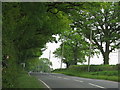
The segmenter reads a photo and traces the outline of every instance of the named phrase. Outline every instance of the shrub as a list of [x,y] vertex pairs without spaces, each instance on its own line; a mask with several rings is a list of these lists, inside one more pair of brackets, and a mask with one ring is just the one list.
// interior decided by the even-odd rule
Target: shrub
[[[118,70],[118,65],[90,65],[90,70],[91,72],[104,71],[111,71]],[[87,71],[88,69],[88,65],[73,65],[68,68],[68,69],[72,70],[81,71],[82,72],[83,71]]]

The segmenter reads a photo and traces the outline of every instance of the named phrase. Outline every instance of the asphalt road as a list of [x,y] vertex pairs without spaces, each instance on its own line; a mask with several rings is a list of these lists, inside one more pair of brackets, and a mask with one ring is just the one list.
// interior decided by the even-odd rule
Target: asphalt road
[[112,90],[116,90],[117,89],[113,89],[113,88],[118,88],[118,82],[104,80],[92,79],[77,77],[73,76],[69,76],[61,74],[49,73],[31,73],[31,75],[33,75],[37,77],[39,81],[40,80],[47,88],[51,88],[51,90],[53,90],[55,88],[98,88],[103,89],[112,88],[112,89]]

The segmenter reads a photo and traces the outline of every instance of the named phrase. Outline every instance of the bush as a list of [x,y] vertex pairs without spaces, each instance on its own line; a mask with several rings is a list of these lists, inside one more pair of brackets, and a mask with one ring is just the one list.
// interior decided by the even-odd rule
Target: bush
[[[18,60],[17,51],[12,41],[7,38],[3,38],[3,44],[2,48],[3,46],[2,55],[3,59],[2,57],[2,63],[4,63],[2,69],[3,67],[2,72],[2,87],[5,88],[11,88],[15,86],[15,84],[16,80],[19,75],[20,72],[18,71],[22,71],[18,69],[18,64],[17,66],[16,60]],[[9,58],[6,58],[6,56],[9,56]]]
[[[91,72],[104,71],[111,71],[118,70],[118,65],[90,65],[90,70]],[[68,69],[78,71],[82,71],[80,72],[84,71],[87,71],[88,69],[88,65],[73,65],[68,68]]]

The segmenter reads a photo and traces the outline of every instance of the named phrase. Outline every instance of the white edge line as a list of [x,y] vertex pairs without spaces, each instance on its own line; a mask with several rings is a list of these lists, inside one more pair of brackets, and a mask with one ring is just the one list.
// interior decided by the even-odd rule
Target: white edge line
[[46,83],[39,79],[39,81],[40,81],[50,90],[52,90]]
[[90,83],[88,84],[101,88],[106,88],[98,85],[97,85]]

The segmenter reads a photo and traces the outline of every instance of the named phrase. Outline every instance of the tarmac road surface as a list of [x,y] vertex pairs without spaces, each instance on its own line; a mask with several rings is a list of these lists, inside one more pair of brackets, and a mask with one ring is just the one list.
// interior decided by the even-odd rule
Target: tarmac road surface
[[120,83],[112,81],[105,80],[91,79],[78,77],[65,75],[64,74],[48,73],[31,73],[31,75],[33,75],[37,77],[38,79],[39,80],[48,88],[51,90],[55,89],[56,88],[73,88],[71,89],[80,88],[78,89],[82,88],[86,89],[84,88],[90,88],[95,89],[93,88],[103,89],[112,88],[107,90],[119,90],[118,87],[120,84]]

